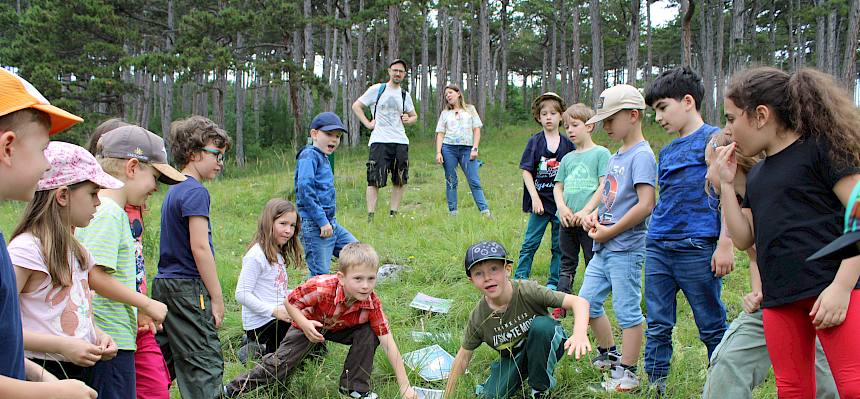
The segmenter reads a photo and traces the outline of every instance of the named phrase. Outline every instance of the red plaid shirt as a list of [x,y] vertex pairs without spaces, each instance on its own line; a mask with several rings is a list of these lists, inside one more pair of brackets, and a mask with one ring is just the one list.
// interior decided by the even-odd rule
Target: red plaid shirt
[[[345,303],[346,297],[342,286],[336,275],[330,274],[313,277],[297,287],[290,293],[287,299],[291,305],[297,308],[308,320],[315,320],[323,324],[322,328],[328,331],[338,331],[366,323],[369,323],[375,335],[382,336],[390,333],[390,328],[381,306],[378,296],[373,291],[367,300],[355,302],[350,307]],[[293,322],[293,326],[298,328],[297,323]]]

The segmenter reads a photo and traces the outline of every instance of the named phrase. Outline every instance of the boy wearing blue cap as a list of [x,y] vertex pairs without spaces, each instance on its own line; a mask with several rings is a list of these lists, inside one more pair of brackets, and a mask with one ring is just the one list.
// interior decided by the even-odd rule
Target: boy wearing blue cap
[[328,158],[339,145],[341,136],[346,130],[338,116],[330,112],[319,113],[312,121],[310,134],[313,144],[305,146],[298,154],[295,175],[296,202],[301,221],[301,240],[305,253],[305,257],[311,277],[329,273],[331,257],[339,255],[341,249],[346,245],[357,240],[349,231],[337,223],[335,216],[336,208],[336,195],[333,172]]

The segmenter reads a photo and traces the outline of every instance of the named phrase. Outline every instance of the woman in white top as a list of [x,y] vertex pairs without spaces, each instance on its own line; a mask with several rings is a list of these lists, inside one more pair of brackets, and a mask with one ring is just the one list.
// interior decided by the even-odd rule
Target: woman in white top
[[461,89],[456,85],[452,84],[445,87],[444,94],[447,108],[441,112],[436,129],[436,161],[444,167],[446,182],[446,195],[449,213],[454,216],[458,213],[457,200],[458,178],[455,167],[459,164],[465,175],[477,207],[483,216],[490,216],[489,208],[481,186],[478,173],[479,163],[477,159],[480,136],[481,120],[473,105],[466,104]]
[[301,266],[303,253],[298,237],[295,232],[300,230],[300,220],[295,207],[291,202],[281,199],[272,199],[266,205],[260,217],[257,230],[248,250],[243,258],[242,267],[235,290],[235,298],[242,306],[242,322],[249,341],[256,341],[265,354],[274,352],[290,326],[291,321],[283,303],[288,293],[286,266],[287,261],[295,267]]

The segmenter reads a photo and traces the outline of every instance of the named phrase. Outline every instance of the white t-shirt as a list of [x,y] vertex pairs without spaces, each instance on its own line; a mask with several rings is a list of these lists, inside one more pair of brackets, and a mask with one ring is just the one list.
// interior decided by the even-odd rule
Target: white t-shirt
[[282,304],[289,292],[287,288],[287,274],[283,257],[279,253],[277,263],[269,263],[259,244],[255,244],[244,256],[242,262],[242,267],[235,290],[235,298],[242,306],[242,313],[243,329],[248,330],[258,328],[274,319],[272,312],[275,307]]
[[[95,265],[89,253],[85,252],[90,262],[83,271],[74,256],[69,255],[72,272],[71,286],[66,287],[54,286],[41,250],[40,240],[28,232],[14,238],[8,245],[9,254],[13,265],[44,274],[47,277],[33,292],[19,294],[23,330],[56,336],[77,338],[92,344],[97,344],[93,319],[92,299],[93,295],[88,284],[88,272]],[[68,360],[59,354],[25,351],[25,357],[32,358],[64,361]]]
[[483,127],[482,122],[474,107],[467,104],[466,109],[456,110],[458,111],[447,109],[442,111],[436,127],[436,133],[440,132],[444,133],[443,143],[451,145],[460,145],[473,146],[473,129]]
[[[401,114],[415,111],[411,96],[407,94],[405,104],[402,95],[402,88],[393,89],[390,85],[386,85],[385,90],[379,98],[379,102],[376,107],[376,112],[373,116],[376,122],[375,127],[371,134],[369,145],[375,143],[388,143],[409,144],[409,140],[406,135],[404,126],[401,119]],[[373,111],[379,91],[381,83],[370,86],[362,96],[358,98],[359,102],[368,107]]]

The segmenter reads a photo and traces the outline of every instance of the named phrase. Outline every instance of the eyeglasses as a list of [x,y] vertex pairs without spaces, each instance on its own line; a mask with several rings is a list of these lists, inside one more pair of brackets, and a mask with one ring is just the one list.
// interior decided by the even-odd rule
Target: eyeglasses
[[397,69],[391,69],[391,72],[394,73],[398,73],[405,74],[406,72],[405,70]]
[[225,154],[222,152],[218,150],[204,147],[204,148],[200,149],[202,150],[209,153],[214,155],[217,162],[222,164],[225,160]]

